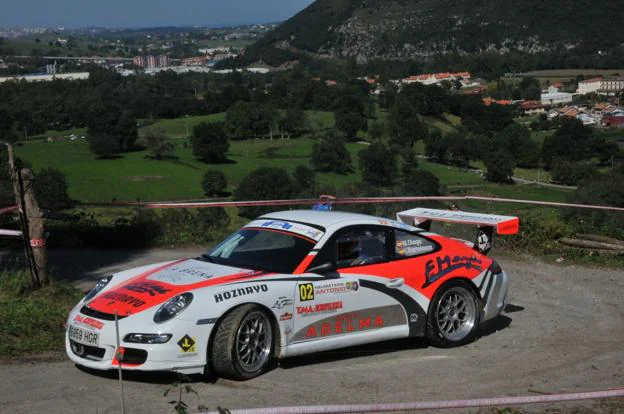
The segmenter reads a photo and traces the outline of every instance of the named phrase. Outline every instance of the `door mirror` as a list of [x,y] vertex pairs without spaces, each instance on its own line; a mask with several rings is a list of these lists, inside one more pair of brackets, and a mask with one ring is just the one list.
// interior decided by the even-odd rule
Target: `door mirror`
[[[330,261],[317,266],[311,268],[306,271],[309,273],[314,273],[322,275],[328,277],[333,277],[337,278],[340,276],[336,273],[337,267],[335,262]],[[337,276],[332,276],[335,274]]]

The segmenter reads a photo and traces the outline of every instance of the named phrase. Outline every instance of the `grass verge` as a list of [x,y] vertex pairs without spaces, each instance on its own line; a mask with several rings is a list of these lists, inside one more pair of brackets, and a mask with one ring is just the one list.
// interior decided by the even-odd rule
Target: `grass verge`
[[71,309],[82,297],[82,293],[71,285],[56,282],[35,292],[28,292],[28,274],[24,272],[8,273],[0,273],[0,321],[0,357],[14,358],[49,351],[61,351],[63,347],[63,341],[65,330],[64,326],[68,314]]

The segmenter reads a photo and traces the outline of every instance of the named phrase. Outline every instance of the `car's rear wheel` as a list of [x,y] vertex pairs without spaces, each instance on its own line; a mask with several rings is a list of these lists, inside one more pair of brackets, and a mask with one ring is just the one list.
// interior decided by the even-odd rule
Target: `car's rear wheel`
[[245,380],[253,378],[264,372],[269,365],[273,350],[273,326],[270,318],[262,308],[254,305],[244,305],[230,312],[217,326],[212,349],[212,365],[216,372],[223,377],[236,380]]
[[459,280],[455,280],[446,284],[437,292],[432,301],[427,319],[427,338],[432,345],[446,348],[460,346],[473,341],[477,335],[480,318],[480,300],[466,282]]

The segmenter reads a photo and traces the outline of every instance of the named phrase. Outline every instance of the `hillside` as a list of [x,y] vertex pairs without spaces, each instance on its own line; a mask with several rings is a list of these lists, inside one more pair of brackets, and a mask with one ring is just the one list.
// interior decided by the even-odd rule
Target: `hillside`
[[624,11],[620,0],[525,0],[521,1],[505,0],[318,0],[259,41],[248,50],[248,58],[256,59],[306,54],[318,57],[355,57],[362,62],[374,58],[406,59],[453,53],[463,54],[487,51],[507,52],[512,50],[533,53],[560,50],[577,51],[581,54],[593,53],[621,45],[624,41],[624,34],[621,30],[621,22],[624,18]]

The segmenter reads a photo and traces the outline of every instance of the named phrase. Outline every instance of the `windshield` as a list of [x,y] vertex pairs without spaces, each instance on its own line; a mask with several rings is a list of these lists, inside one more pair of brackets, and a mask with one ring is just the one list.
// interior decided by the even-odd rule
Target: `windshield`
[[303,260],[313,247],[315,243],[305,237],[277,230],[265,229],[243,229],[234,234],[203,256],[203,259],[220,264],[255,270],[262,270],[281,273],[293,273],[296,268]]

